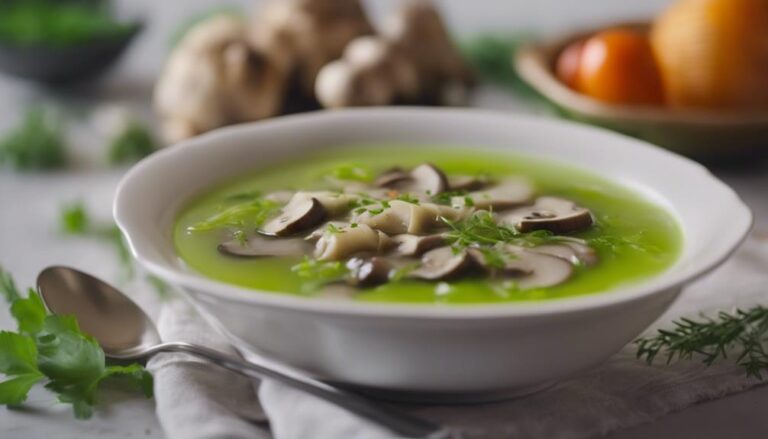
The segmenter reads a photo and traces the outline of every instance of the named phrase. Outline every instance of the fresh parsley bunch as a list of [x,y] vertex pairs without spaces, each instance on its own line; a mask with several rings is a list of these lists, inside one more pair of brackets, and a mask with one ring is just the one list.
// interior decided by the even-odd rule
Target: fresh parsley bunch
[[0,384],[0,404],[15,406],[24,402],[31,388],[37,383],[45,383],[45,387],[58,395],[59,401],[73,405],[75,417],[83,419],[91,416],[96,402],[98,389],[105,380],[116,377],[120,377],[148,397],[152,397],[152,376],[141,365],[136,363],[125,366],[106,364],[104,352],[95,339],[81,331],[74,317],[48,314],[36,290],[30,289],[25,298],[18,290],[11,276],[0,268],[0,290],[10,305],[10,310],[18,325],[17,332],[0,331],[0,372],[7,377]]

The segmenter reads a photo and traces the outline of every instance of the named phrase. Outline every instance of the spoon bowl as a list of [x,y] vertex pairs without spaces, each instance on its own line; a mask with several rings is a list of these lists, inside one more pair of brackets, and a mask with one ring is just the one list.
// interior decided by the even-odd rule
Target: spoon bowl
[[62,315],[75,315],[82,330],[96,338],[107,356],[114,358],[131,358],[161,342],[159,334],[150,318],[143,310],[120,291],[108,284],[86,273],[68,267],[54,266],[42,270],[37,279],[37,287],[45,304],[52,313]]

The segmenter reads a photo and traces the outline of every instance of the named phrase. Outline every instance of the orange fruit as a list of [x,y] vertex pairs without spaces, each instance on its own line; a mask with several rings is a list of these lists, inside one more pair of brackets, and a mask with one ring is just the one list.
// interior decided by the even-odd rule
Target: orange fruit
[[660,68],[669,104],[678,107],[726,108],[768,108],[768,0],[678,0],[655,20],[651,34],[651,40]]
[[556,68],[557,77],[565,84],[574,89],[578,88],[578,82],[579,68],[584,45],[584,40],[578,40],[571,43],[564,48],[557,59]]
[[645,34],[633,30],[623,29],[601,31],[587,39],[582,50],[577,79],[577,90],[600,101],[618,104],[647,105],[658,105],[664,103],[664,94],[661,78],[650,42]]

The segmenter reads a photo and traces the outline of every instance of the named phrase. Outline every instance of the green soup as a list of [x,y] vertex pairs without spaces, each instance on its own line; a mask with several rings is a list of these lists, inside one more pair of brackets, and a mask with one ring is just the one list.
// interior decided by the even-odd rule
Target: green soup
[[[630,189],[578,169],[529,157],[457,148],[386,146],[336,149],[314,153],[299,160],[278,164],[224,184],[200,196],[182,210],[175,223],[174,237],[177,254],[190,268],[211,278],[245,287],[278,293],[313,297],[317,284],[301,276],[292,268],[301,262],[302,258],[235,258],[219,253],[216,246],[226,238],[227,231],[189,232],[189,227],[219,212],[226,199],[234,194],[292,189],[314,190],[328,186],[327,175],[352,170],[374,174],[395,166],[413,166],[425,162],[432,162],[450,175],[471,175],[484,174],[497,178],[514,175],[527,176],[535,185],[537,193],[568,198],[590,209],[595,220],[594,226],[573,236],[587,240],[597,252],[600,261],[592,267],[577,267],[569,281],[554,287],[522,290],[480,277],[472,277],[451,281],[437,282],[403,279],[359,291],[354,300],[376,302],[461,304],[545,300],[604,292],[657,275],[674,263],[680,251],[682,239],[678,224],[670,214]],[[358,178],[354,172],[345,177]]]

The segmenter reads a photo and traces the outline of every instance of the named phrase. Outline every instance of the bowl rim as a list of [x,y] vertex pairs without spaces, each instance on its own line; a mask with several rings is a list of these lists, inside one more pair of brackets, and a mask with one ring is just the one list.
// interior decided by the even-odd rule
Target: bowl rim
[[[735,191],[713,175],[701,164],[648,143],[607,130],[571,122],[534,116],[526,116],[481,109],[399,107],[391,108],[374,108],[322,111],[285,116],[265,121],[229,126],[212,131],[156,152],[135,165],[124,175],[118,186],[113,206],[114,218],[134,258],[151,273],[176,286],[180,286],[225,302],[233,302],[305,312],[354,318],[374,316],[396,318],[444,319],[487,319],[564,314],[608,307],[638,300],[670,290],[678,289],[708,273],[731,256],[746,238],[754,222],[753,213]],[[415,117],[438,113],[478,117],[507,118],[542,125],[565,125],[572,130],[580,130],[615,138],[630,147],[640,148],[662,160],[674,161],[707,179],[722,190],[738,210],[734,214],[736,230],[709,260],[668,275],[663,273],[635,284],[617,288],[610,291],[541,301],[452,305],[391,303],[319,300],[243,287],[206,277],[191,270],[156,261],[144,254],[140,245],[139,231],[133,229],[128,214],[131,209],[125,196],[134,182],[139,181],[154,163],[160,161],[174,162],[173,157],[191,150],[206,149],[223,137],[239,131],[256,130],[266,127],[283,129],[317,119],[331,120],[355,115],[373,118],[379,117],[411,115]]]

